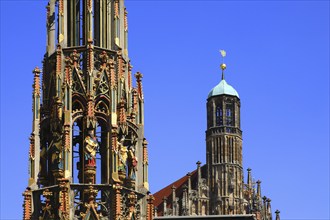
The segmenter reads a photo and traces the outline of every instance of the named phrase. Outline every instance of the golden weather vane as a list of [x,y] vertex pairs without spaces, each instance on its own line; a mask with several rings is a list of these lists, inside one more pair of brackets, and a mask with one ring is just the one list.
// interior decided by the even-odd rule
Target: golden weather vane
[[226,51],[224,50],[220,50],[221,55],[223,59],[224,59],[224,58],[226,55]]
[[222,79],[224,79],[224,71],[226,68],[226,64],[224,63],[224,59],[226,56],[226,51],[224,50],[220,50],[220,53],[222,57],[222,64],[220,66],[222,70]]

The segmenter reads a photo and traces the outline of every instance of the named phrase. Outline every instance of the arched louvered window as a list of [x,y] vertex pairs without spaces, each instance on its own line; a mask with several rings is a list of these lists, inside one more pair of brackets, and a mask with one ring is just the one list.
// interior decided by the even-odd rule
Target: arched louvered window
[[228,105],[227,103],[226,108],[226,126],[233,126],[233,107],[232,105]]
[[216,126],[222,126],[223,124],[223,113],[222,106],[220,105],[216,107],[216,115],[215,113],[216,121]]

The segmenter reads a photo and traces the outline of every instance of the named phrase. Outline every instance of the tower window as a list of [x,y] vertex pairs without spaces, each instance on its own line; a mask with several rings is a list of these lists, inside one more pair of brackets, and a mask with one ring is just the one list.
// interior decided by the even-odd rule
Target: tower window
[[216,126],[222,126],[223,124],[223,113],[222,106],[217,106],[216,109],[216,116],[215,114],[216,118]]
[[232,105],[226,105],[226,125],[229,126],[233,126],[233,112]]

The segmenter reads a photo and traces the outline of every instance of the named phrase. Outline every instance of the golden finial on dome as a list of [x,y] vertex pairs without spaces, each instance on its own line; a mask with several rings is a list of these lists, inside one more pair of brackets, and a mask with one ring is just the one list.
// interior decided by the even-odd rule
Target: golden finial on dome
[[224,78],[224,71],[226,68],[226,64],[224,62],[224,58],[226,55],[226,51],[224,50],[220,50],[220,53],[222,57],[222,64],[220,66],[222,70],[222,81]]
[[226,64],[222,63],[220,66],[222,70],[225,70],[226,68]]

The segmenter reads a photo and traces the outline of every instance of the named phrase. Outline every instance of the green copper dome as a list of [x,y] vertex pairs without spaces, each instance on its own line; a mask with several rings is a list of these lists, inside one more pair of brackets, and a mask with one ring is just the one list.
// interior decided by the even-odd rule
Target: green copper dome
[[236,90],[223,79],[222,79],[218,85],[217,85],[209,92],[208,97],[209,98],[213,96],[224,95],[230,95],[235,96],[239,98],[239,96]]

